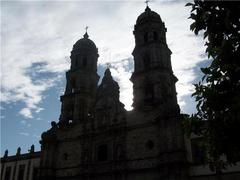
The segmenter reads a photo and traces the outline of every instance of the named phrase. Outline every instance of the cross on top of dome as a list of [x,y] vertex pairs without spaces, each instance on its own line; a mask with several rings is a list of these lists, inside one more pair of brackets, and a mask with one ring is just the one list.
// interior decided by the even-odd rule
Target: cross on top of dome
[[147,7],[149,5],[147,4],[151,1],[150,0],[146,0],[145,2]]
[[87,34],[87,31],[89,27],[87,26],[85,28]]
[[88,35],[87,31],[89,27],[87,25],[85,28],[86,31],[83,37],[86,39],[88,39],[89,35]]

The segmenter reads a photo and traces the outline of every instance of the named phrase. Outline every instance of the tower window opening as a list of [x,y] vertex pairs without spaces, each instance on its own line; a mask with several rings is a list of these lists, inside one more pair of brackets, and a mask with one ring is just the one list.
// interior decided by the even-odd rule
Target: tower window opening
[[107,144],[103,144],[103,145],[98,146],[97,153],[98,161],[102,161],[101,162],[103,161],[107,161],[108,159],[108,148]]
[[83,57],[82,64],[83,67],[86,67],[87,65],[87,57]]
[[79,116],[81,120],[84,120],[86,116],[86,112],[84,111],[86,111],[86,107],[84,105],[87,103],[85,101],[81,103],[83,104],[80,105],[79,112]]
[[144,69],[147,70],[150,68],[150,60],[149,55],[145,55],[143,59]]
[[69,112],[69,116],[68,121],[69,122],[73,120],[73,111],[72,108]]
[[145,145],[145,146],[148,150],[152,150],[154,148],[154,144],[152,140],[148,140]]
[[72,104],[72,102],[68,104],[67,105],[67,110],[66,108],[67,112],[67,119],[66,119],[68,122],[68,124],[70,120],[73,120],[74,110],[74,104]]
[[146,83],[145,90],[145,99],[146,101],[151,100],[153,100],[155,96],[154,91],[154,85],[149,83],[147,85]]
[[68,154],[66,153],[63,154],[63,159],[66,160],[68,160]]
[[121,145],[119,143],[116,148],[116,156],[117,160],[121,160],[123,157],[123,150]]
[[75,59],[75,66],[78,67],[78,61],[79,60]]
[[148,41],[148,35],[147,31],[144,35],[144,42],[147,43]]
[[72,92],[73,94],[76,90],[76,79],[74,78],[72,78],[71,81]]
[[155,30],[154,33],[153,31],[154,41],[157,41],[158,39],[158,34]]

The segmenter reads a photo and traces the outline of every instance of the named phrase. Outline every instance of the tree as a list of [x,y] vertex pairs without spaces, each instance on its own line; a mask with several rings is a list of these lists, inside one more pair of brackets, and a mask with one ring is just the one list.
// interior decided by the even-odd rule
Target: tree
[[[203,37],[206,41],[206,52],[211,60],[210,66],[201,69],[203,76],[201,81],[197,84],[195,84],[195,91],[192,95],[196,98],[197,106],[197,113],[192,115],[189,119],[190,126],[194,128],[196,133],[203,137],[205,146],[207,151],[207,157],[208,161],[216,171],[220,171],[223,167],[225,163],[231,164],[240,160],[240,85],[240,13],[240,3],[236,2],[210,1],[196,0],[192,3],[187,3],[186,6],[190,6],[192,7],[190,18],[194,21],[189,28],[197,35],[201,32],[203,32]],[[226,160],[220,158],[225,154]]]

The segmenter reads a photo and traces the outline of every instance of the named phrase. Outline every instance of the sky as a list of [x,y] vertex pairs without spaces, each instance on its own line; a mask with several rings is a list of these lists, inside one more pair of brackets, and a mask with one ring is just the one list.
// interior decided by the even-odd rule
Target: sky
[[[41,138],[41,133],[50,128],[50,122],[54,121],[58,122],[61,104],[59,98],[63,94],[66,82],[65,73],[70,67],[70,54],[73,44],[85,34],[85,27],[89,26],[88,30],[89,38],[94,41],[99,50],[98,69],[98,74],[102,76],[106,68],[106,64],[111,63],[110,69],[115,80],[119,83],[120,89],[120,100],[124,103],[127,110],[131,110],[132,98],[132,84],[129,79],[133,70],[133,57],[131,54],[135,45],[133,33],[134,26],[137,18],[145,9],[146,5],[143,0],[127,1],[100,0],[90,1],[30,1],[1,1],[1,110],[1,155],[7,148],[10,155],[14,155],[18,146],[22,147],[22,153],[26,153],[33,143],[38,151],[40,148],[39,141]],[[202,36],[196,36],[191,32],[189,27],[192,22],[189,18],[190,12],[190,7],[185,7],[186,1],[177,1],[153,0],[148,4],[152,10],[159,13],[167,28],[167,43],[172,52],[171,59],[174,73],[179,80],[176,84],[178,101],[182,113],[192,114],[196,111],[194,99],[191,96],[194,90],[193,84],[198,82],[201,78],[200,68],[209,64],[205,52],[204,42]]]

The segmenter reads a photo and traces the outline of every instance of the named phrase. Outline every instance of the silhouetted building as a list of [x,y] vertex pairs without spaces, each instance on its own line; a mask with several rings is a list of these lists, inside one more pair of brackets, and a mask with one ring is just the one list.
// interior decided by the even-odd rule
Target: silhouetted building
[[21,151],[20,146],[17,150],[17,151],[16,155],[12,156],[8,156],[8,151],[6,150],[3,158],[1,158],[1,176],[0,176],[2,180],[38,180],[38,173],[40,165],[40,153],[42,152],[34,152],[34,146],[31,146],[31,148],[28,153],[24,154],[21,154]]
[[[203,164],[204,152],[200,150],[197,141],[191,144],[189,139],[184,140],[180,118],[180,110],[177,101],[175,84],[177,80],[173,73],[171,63],[171,53],[166,41],[166,27],[159,15],[147,6],[145,10],[138,18],[134,27],[135,47],[132,54],[134,58],[134,71],[131,77],[134,97],[132,111],[126,111],[119,99],[119,87],[117,82],[113,80],[109,67],[105,72],[101,83],[98,87],[99,76],[97,72],[98,50],[94,42],[90,40],[87,31],[82,38],[74,44],[71,54],[71,68],[66,73],[67,82],[65,92],[61,99],[61,115],[58,123],[52,122],[52,128],[42,134],[40,163],[37,176],[42,180],[64,179],[69,180],[149,180],[175,180],[198,179],[215,178],[208,169],[198,165]],[[3,176],[6,180],[10,180],[9,170],[5,163]],[[240,177],[239,169],[234,171],[225,179]],[[19,166],[20,179],[24,179],[24,168]],[[195,155],[192,159],[191,152]],[[30,162],[33,157],[28,157]]]

